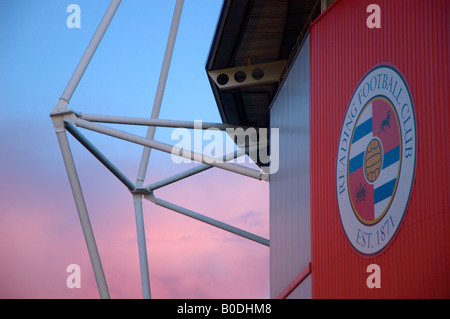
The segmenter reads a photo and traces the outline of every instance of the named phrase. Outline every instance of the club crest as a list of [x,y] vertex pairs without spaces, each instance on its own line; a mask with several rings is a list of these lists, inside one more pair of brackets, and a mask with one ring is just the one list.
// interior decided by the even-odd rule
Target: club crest
[[357,251],[365,255],[373,255],[378,253],[389,244],[396,234],[401,223],[409,201],[414,176],[416,152],[416,126],[412,99],[407,85],[401,74],[391,65],[378,65],[367,73],[356,88],[347,108],[340,135],[336,167],[336,189],[341,222],[348,240]]

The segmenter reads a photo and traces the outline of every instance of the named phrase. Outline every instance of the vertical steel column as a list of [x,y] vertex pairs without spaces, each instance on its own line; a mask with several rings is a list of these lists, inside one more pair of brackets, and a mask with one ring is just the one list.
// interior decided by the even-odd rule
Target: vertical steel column
[[[81,187],[63,123],[62,117],[52,119],[55,126],[55,129],[63,158],[77,209],[95,276],[99,292],[101,298],[110,298],[105,276],[103,270],[95,239],[82,192]],[[51,116],[59,113],[65,111],[70,100],[97,48],[117,9],[122,0],[111,0],[111,1],[88,46],[85,51],[60,98],[53,110]]]
[[[157,89],[152,111],[151,118],[155,119],[159,117],[160,110],[165,88],[172,56],[181,15],[184,0],[177,0],[173,16],[165,53]],[[150,148],[144,147],[136,184],[139,187],[143,186],[143,182],[144,182],[151,150]],[[148,129],[146,139],[153,139],[155,134],[156,127],[150,126]]]
[[110,298],[109,292],[96,243],[85,202],[74,162],[65,130],[60,130],[56,132],[61,151],[75,202],[84,236],[88,250],[101,299],[102,298]]
[[[151,118],[158,118],[159,116],[161,105],[167,79],[175,41],[181,15],[182,8],[184,0],[177,0],[173,16],[162,67],[159,80],[156,94],[152,111]],[[142,196],[140,196],[138,201],[134,195],[135,207],[135,211],[137,231],[139,255],[140,261],[142,289],[144,298],[150,298],[151,294],[150,289],[149,277],[148,262],[145,238],[145,229],[143,219]],[[150,156],[150,148],[144,147],[137,178],[136,186],[139,187],[143,186]],[[147,133],[147,139],[153,139],[155,134],[156,127],[149,127]]]
[[143,196],[138,194],[133,195],[134,203],[137,234],[139,257],[141,276],[142,291],[144,299],[151,299],[151,294],[148,263],[145,233],[143,214],[142,199]]

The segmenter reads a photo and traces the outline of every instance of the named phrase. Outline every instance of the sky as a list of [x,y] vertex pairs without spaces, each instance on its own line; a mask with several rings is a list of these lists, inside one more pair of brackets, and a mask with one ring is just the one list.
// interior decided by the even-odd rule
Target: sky
[[[0,298],[100,298],[96,284],[61,154],[49,114],[56,104],[108,5],[109,0],[0,0]],[[269,248],[144,201],[144,217],[152,298],[269,298]],[[132,116],[148,118],[151,112],[172,17],[175,1],[123,0],[69,104],[69,108],[83,113]],[[91,220],[110,293],[112,298],[142,298],[133,199],[128,190],[87,151],[69,135],[69,140]],[[204,69],[222,5],[221,0],[186,0],[184,6],[160,115],[162,119],[222,122]],[[154,192],[158,197],[269,239],[269,187],[266,183],[214,168]],[[82,130],[83,134],[132,180],[136,180],[142,150],[141,146]],[[145,185],[189,168],[197,164],[174,164],[169,154],[152,151]],[[78,4],[81,10],[81,28],[68,28],[66,8],[71,4]],[[68,288],[66,267],[75,263],[81,268],[81,288]],[[172,129],[157,128],[155,139],[173,145]],[[145,137],[147,127],[122,126],[123,130]]]

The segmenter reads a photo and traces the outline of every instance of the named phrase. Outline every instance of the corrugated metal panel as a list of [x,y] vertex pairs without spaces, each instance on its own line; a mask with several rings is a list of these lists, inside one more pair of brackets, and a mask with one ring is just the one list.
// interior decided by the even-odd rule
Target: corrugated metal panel
[[[307,267],[310,261],[310,228],[309,153],[309,39],[306,39],[300,52],[278,94],[271,109],[271,127],[279,129],[280,136],[279,157],[279,169],[277,173],[271,176],[270,185],[270,238],[271,242],[270,253],[271,297],[275,298]],[[310,288],[302,292],[303,297],[310,297]]]
[[[448,162],[450,158],[450,60],[449,56],[450,12],[450,1],[444,0],[423,1],[419,0],[339,0],[321,16],[310,29],[311,45],[311,109],[310,113],[311,129],[311,213],[312,235],[312,293],[315,298],[450,298],[450,253],[449,192],[450,170]],[[367,71],[376,63],[393,63],[401,70],[409,84],[416,114],[417,144],[416,172],[410,204],[396,238],[384,252],[373,258],[364,257],[355,252],[347,240],[340,222],[335,189],[336,157],[340,131],[348,103],[358,83]],[[381,7],[382,29],[370,29],[366,27],[366,7],[373,2]],[[369,289],[366,285],[367,265],[377,263],[381,268],[381,289]]]

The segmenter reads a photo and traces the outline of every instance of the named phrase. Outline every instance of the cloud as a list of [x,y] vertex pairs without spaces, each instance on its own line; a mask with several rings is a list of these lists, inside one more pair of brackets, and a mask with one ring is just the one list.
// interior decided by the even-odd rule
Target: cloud
[[[0,298],[99,298],[98,291],[67,178],[57,146],[47,150],[48,160],[39,162],[34,166],[15,167],[11,157],[3,161],[14,168],[4,172],[8,182],[2,181],[0,225]],[[144,201],[144,209],[152,298],[268,298],[269,251],[266,247]],[[103,167],[80,155],[79,151],[74,147],[75,162],[82,163],[77,166],[109,289],[112,298],[141,298],[140,275],[134,212],[131,195]],[[261,184],[227,172],[211,170],[161,190],[157,195],[183,206],[249,231],[264,233],[264,223],[267,218],[260,204]],[[66,266],[73,263],[80,265],[82,276],[82,288],[69,290],[66,285]],[[19,163],[26,163],[27,156],[22,156]],[[27,183],[23,183],[23,179],[16,176],[27,177]]]
[[[45,117],[45,121],[33,123],[23,121],[18,125],[3,125],[0,129],[4,136],[14,136],[15,139],[1,138],[0,177],[0,298],[99,298],[98,291],[71,191],[56,138],[51,128],[51,122]],[[144,201],[144,213],[152,294],[153,298],[267,298],[269,294],[269,248]],[[111,296],[115,298],[141,298],[140,274],[134,211],[132,196],[124,186],[79,144],[69,137],[70,142]],[[269,234],[268,217],[268,184],[215,168],[206,171],[156,191],[156,196],[208,216],[267,238]],[[155,156],[154,152],[148,173],[149,179],[158,180],[193,165],[178,166],[170,162],[170,156]],[[66,266],[74,263],[81,266],[81,289],[68,289]],[[120,154],[113,161],[128,174],[137,173],[137,159]],[[113,149],[96,145],[114,155]],[[34,127],[32,134],[24,127]]]

